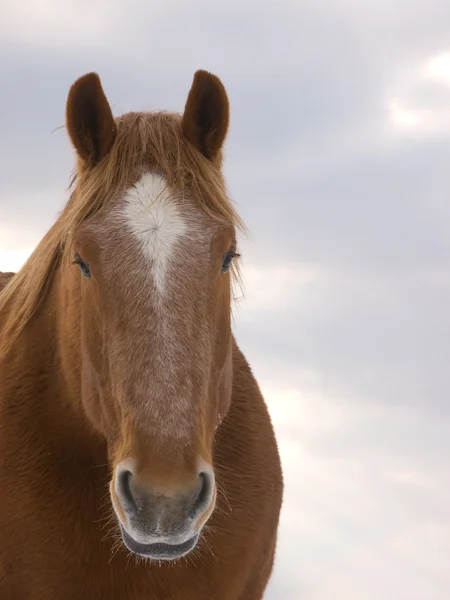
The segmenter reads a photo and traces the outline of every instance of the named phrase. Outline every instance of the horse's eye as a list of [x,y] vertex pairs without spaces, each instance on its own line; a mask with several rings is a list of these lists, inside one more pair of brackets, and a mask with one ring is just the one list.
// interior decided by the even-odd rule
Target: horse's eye
[[230,250],[225,256],[222,265],[222,272],[224,273],[228,271],[231,266],[233,259],[237,254],[234,250]]
[[86,278],[90,279],[91,275],[89,267],[82,259],[79,255],[80,254],[76,254],[73,262],[79,266],[82,273]]

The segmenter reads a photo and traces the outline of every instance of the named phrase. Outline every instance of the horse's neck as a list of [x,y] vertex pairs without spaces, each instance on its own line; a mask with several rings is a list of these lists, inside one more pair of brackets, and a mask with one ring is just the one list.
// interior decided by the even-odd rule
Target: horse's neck
[[[69,339],[65,339],[61,325],[64,321],[64,307],[60,303],[64,295],[59,293],[60,279],[57,273],[49,296],[25,328],[20,338],[16,341],[12,350],[0,364],[0,427],[8,427],[8,419],[11,427],[35,429],[34,436],[41,446],[47,442],[60,447],[68,446],[74,455],[78,447],[82,456],[92,451],[97,454],[100,446],[81,409],[79,389],[79,374],[68,371],[64,352],[67,345],[75,343]],[[12,273],[0,273],[0,291],[13,275]],[[20,298],[15,298],[13,303],[20,302]],[[75,331],[72,338],[76,338]],[[11,424],[13,418],[16,422]]]

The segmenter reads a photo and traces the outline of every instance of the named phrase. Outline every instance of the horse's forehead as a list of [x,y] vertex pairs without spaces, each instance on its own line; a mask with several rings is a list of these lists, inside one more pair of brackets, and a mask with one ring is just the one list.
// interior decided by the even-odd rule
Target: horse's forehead
[[201,215],[190,206],[188,201],[181,203],[175,198],[164,177],[158,174],[148,172],[142,175],[132,188],[125,193],[120,213],[126,228],[137,242],[136,246],[144,259],[145,268],[150,268],[157,291],[163,294],[170,268],[176,266],[176,249],[182,240],[188,238],[197,243],[207,234],[206,228],[199,227],[195,217],[201,220]]

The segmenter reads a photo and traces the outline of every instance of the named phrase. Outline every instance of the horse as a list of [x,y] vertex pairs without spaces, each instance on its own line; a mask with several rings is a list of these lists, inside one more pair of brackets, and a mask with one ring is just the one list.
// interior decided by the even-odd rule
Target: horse
[[221,79],[205,70],[195,72],[182,114],[165,111],[131,112],[114,117],[98,73],[88,73],[71,84],[66,101],[66,129],[73,147],[76,165],[66,204],[20,271],[1,276],[0,309],[0,599],[5,600],[261,600],[273,571],[283,493],[283,476],[276,436],[264,398],[233,331],[234,286],[240,279],[237,236],[245,228],[227,191],[223,169],[223,150],[229,124],[229,99]]

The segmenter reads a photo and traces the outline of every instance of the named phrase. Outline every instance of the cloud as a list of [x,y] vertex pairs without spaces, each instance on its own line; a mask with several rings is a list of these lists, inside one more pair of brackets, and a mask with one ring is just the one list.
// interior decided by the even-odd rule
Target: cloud
[[429,77],[450,86],[450,51],[445,51],[433,56],[431,59],[430,58],[427,62],[424,69],[424,73]]
[[450,419],[438,420],[420,409],[415,411],[365,405],[353,406],[322,393],[311,371],[303,387],[293,390],[272,387],[264,388],[280,438],[280,448],[285,472],[286,492],[279,546],[277,569],[267,595],[268,600],[279,597],[287,600],[344,598],[350,600],[404,597],[404,590],[408,588],[408,597],[424,599],[428,591],[438,600],[446,598],[450,583],[450,577],[444,564],[448,549],[450,479],[445,464],[434,463],[433,456],[449,450]]
[[390,121],[397,134],[414,136],[422,139],[426,136],[450,136],[450,54],[449,50],[444,50],[422,61],[411,73],[400,82],[394,96],[388,100],[387,105]]
[[126,11],[125,6],[121,3],[98,0],[94,2],[77,2],[69,0],[63,4],[55,0],[24,0],[19,3],[8,3],[3,10],[3,16],[0,27],[0,33],[3,39],[14,44],[19,43],[57,46],[71,53],[80,46],[89,48],[102,47],[104,35],[113,34],[114,28],[118,26],[120,18]]
[[21,234],[17,235],[17,231],[13,229],[7,228],[0,226],[0,270],[6,272],[11,271],[15,272],[21,268],[28,258],[42,237],[38,234],[22,230]]

